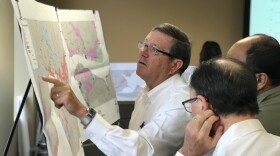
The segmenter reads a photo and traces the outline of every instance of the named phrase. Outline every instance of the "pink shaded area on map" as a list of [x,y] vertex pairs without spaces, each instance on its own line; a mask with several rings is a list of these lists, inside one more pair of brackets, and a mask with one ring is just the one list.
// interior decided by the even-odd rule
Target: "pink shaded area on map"
[[66,61],[64,56],[63,62],[60,64],[60,68],[58,69],[54,69],[50,67],[51,66],[46,67],[47,72],[48,70],[49,75],[53,76],[53,77],[57,76],[59,79],[60,80],[64,82],[67,82],[68,81],[67,66]]
[[98,39],[97,41],[96,39],[93,45],[88,51],[87,53],[86,51],[86,56],[90,58],[96,58],[97,57],[97,53],[96,49],[98,49],[99,43]]
[[76,25],[73,24],[73,22],[69,22],[70,26],[71,24],[72,29],[76,36],[80,38],[80,32],[78,28],[74,26]]
[[74,49],[70,49],[69,47],[69,55],[71,58],[74,54],[75,56],[75,50]]
[[[85,55],[87,59],[88,58],[92,60],[96,58],[97,56],[97,50],[99,46],[100,43],[98,39],[96,39],[92,44],[92,45],[85,53],[84,51],[84,55]],[[84,42],[78,27],[75,26],[73,22],[69,22],[70,25],[72,30],[76,37],[77,37],[81,40],[82,44]],[[71,48],[67,49],[69,50],[69,56],[71,57],[77,54],[78,55],[83,55],[83,54],[80,54],[75,51],[79,51],[79,50]],[[95,30],[95,23],[93,20],[91,23]]]

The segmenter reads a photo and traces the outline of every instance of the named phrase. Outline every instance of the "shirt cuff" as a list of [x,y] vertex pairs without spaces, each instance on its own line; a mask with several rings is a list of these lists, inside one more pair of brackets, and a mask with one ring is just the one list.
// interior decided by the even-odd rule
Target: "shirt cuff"
[[112,126],[111,124],[110,124],[98,114],[96,114],[96,115],[87,127],[84,132],[86,137],[96,144],[97,143],[103,138]]
[[178,150],[175,156],[185,156],[179,152]]

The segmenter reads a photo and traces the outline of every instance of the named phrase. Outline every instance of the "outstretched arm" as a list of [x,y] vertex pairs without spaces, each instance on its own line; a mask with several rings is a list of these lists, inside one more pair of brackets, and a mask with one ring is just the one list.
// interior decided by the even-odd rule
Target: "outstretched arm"
[[55,107],[60,108],[64,106],[68,111],[71,114],[77,117],[81,120],[82,118],[86,116],[87,112],[86,108],[78,99],[69,85],[58,80],[54,78],[48,77],[42,77],[42,80],[53,84],[53,86],[51,89],[50,96],[53,101],[54,101]]
[[211,130],[214,123],[219,119],[211,110],[207,110],[201,114],[199,114],[192,118],[192,119],[188,124],[185,129],[185,134],[183,147],[178,151],[185,156],[201,156],[209,152],[215,147],[223,132],[223,127],[220,126],[216,131],[215,135],[213,137],[209,136]]

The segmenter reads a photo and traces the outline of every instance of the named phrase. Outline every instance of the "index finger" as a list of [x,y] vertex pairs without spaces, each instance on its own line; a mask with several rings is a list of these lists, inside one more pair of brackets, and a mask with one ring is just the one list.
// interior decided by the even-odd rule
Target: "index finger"
[[205,121],[210,117],[214,115],[214,112],[211,110],[208,110],[204,111],[201,113],[195,116],[194,119],[195,119],[197,124],[199,128],[201,128]]
[[205,120],[200,130],[201,133],[209,134],[215,122],[219,120],[219,117],[213,115],[211,116]]
[[201,119],[203,119],[203,122],[209,118],[210,117],[214,115],[215,115],[213,111],[209,109],[205,111],[203,112],[205,113],[201,114]]
[[42,79],[43,81],[51,83],[55,85],[59,85],[64,84],[62,82],[57,79],[47,76],[43,76]]

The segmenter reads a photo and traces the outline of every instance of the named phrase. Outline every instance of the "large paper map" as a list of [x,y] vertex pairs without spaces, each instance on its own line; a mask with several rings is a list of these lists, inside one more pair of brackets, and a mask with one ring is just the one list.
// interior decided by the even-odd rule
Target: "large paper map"
[[83,149],[81,143],[83,141],[83,129],[78,119],[70,115],[63,107],[60,109],[55,108],[53,103],[49,97],[51,85],[41,80],[42,76],[49,75],[70,84],[78,98],[86,105],[92,107],[110,123],[116,122],[119,118],[119,112],[114,87],[111,78],[108,55],[105,46],[101,24],[98,12],[88,11],[66,10],[57,10],[53,7],[49,6],[30,0],[16,2],[12,1],[21,29],[25,54],[33,86],[39,102],[40,109],[43,115],[43,131],[47,140],[48,154],[57,156],[64,155],[71,156],[84,155]]

